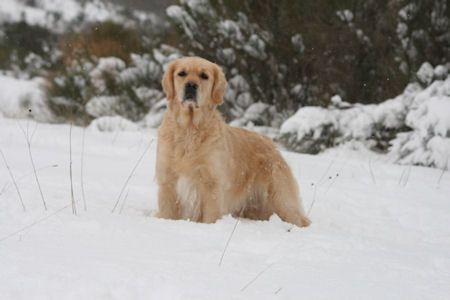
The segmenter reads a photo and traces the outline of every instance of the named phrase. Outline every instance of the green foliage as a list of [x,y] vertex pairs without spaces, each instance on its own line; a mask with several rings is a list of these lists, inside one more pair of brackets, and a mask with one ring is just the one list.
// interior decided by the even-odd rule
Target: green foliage
[[[224,66],[229,77],[236,73],[242,74],[250,86],[251,94],[260,101],[276,105],[279,110],[294,110],[303,105],[328,105],[332,95],[338,94],[348,102],[377,103],[397,95],[412,78],[423,61],[430,61],[435,65],[448,62],[450,54],[448,29],[449,21],[449,5],[442,0],[427,1],[405,0],[396,1],[356,0],[307,0],[303,1],[285,0],[276,1],[264,0],[206,0],[196,7],[190,2],[180,1],[179,6],[189,15],[196,26],[172,16],[173,23],[183,35],[178,46],[187,53],[193,53],[213,60]],[[244,39],[237,42],[233,37],[220,35],[220,24],[229,20],[237,23]],[[261,55],[252,55],[246,49],[252,42],[254,35],[263,43]],[[231,63],[216,53],[221,49],[232,49],[237,57]],[[406,36],[400,36],[398,30],[400,23],[407,23]],[[403,20],[401,13],[409,4],[414,6]],[[292,91],[297,84],[302,84],[303,91],[295,95]],[[294,38],[302,42],[296,45],[292,42]]]
[[18,22],[2,24],[3,36],[0,40],[0,69],[9,69],[16,66],[22,69],[25,69],[27,65],[25,59],[31,52],[42,57],[46,60],[50,60],[50,50],[56,42],[56,35],[45,28],[38,26],[32,26],[23,21]]

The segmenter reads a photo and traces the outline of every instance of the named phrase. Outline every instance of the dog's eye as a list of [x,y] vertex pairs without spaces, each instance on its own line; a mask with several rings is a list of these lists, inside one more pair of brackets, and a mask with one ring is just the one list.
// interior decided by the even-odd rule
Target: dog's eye
[[181,72],[177,74],[182,77],[186,76],[186,72],[185,71],[181,71]]
[[209,79],[208,78],[207,74],[203,73],[201,73],[200,76],[201,78],[207,80],[205,79]]

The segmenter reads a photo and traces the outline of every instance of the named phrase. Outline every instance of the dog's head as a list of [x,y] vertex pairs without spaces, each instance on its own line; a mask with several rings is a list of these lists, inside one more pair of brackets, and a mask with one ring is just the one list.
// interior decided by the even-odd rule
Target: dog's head
[[170,63],[162,79],[162,86],[169,102],[169,109],[175,110],[190,116],[192,120],[199,118],[195,115],[201,114],[202,112],[214,110],[216,106],[222,104],[227,83],[224,75],[220,67],[213,63],[198,57],[186,57]]

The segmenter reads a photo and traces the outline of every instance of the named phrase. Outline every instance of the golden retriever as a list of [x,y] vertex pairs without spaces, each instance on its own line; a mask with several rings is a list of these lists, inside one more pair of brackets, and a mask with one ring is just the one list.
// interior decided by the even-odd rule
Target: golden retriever
[[227,83],[222,71],[217,65],[199,57],[187,57],[172,62],[168,67],[162,79],[162,85],[168,101],[168,109],[158,130],[156,176],[159,187],[158,198],[158,217],[170,219],[186,219],[198,222],[213,223],[226,214],[260,220],[267,220],[274,212],[284,221],[300,226],[308,226],[310,222],[303,209],[296,181],[289,167],[270,138],[241,128],[232,127],[226,124],[216,107],[222,103]]

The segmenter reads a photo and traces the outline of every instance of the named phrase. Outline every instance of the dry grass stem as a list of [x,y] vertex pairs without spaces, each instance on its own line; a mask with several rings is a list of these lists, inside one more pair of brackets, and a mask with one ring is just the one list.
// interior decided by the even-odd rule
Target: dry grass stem
[[149,149],[153,142],[153,140],[151,140],[149,144],[144,151],[137,161],[123,185],[119,194],[117,198],[114,206],[112,209],[111,213],[114,213],[120,200],[122,195],[130,180],[140,163]]
[[241,293],[242,292],[247,288],[254,282],[264,273],[273,265],[273,263],[269,265],[263,270],[259,273],[249,282],[241,289]]
[[230,235],[225,246],[219,262],[219,266],[221,266],[224,256],[230,242],[235,231],[239,221],[239,219],[236,219],[236,222]]
[[85,133],[86,129],[85,127],[83,128],[82,139],[81,160],[81,186],[82,198],[84,206],[84,211],[87,211],[87,207],[85,195],[84,184],[84,158],[85,140]]
[[369,169],[373,184],[376,185],[376,182],[374,173],[372,168],[371,159],[369,159],[368,166],[369,164]]
[[25,226],[20,229],[13,232],[5,236],[0,238],[0,242],[2,242],[24,231],[48,219],[62,211],[70,206],[70,204],[69,204],[65,206],[48,215],[37,220],[28,225]]
[[120,209],[119,212],[119,214],[121,214],[125,206],[126,201],[128,198],[129,193],[129,189],[128,188],[126,193]]
[[336,161],[332,160],[334,161],[331,161],[327,168],[316,185],[315,184],[314,190],[313,199],[307,213],[308,217],[310,213],[316,200],[317,188],[322,182],[326,176],[326,175],[334,163]]
[[22,197],[19,189],[13,174],[8,164],[5,156],[4,155],[3,151],[0,150],[0,153],[3,159],[5,165],[8,170],[10,176],[16,189],[17,193],[21,203],[23,210],[26,211],[26,208],[24,204],[23,199]]
[[449,156],[447,156],[446,163],[445,167],[443,168],[441,173],[438,179],[437,184],[439,185],[443,176],[446,171],[447,171],[448,167]]
[[[13,184],[13,183],[8,182],[6,183],[5,183],[0,191],[0,195],[7,191]],[[34,172],[32,171],[30,172],[25,174],[21,176],[16,178],[16,180],[17,182],[30,175],[34,175]],[[50,165],[39,168],[36,171],[38,172],[45,169],[58,167],[57,163],[53,165]]]
[[405,175],[403,186],[404,187],[406,187],[407,183],[408,183],[411,172],[412,167],[410,164]]
[[398,185],[401,185],[403,178],[407,169],[408,168],[404,168],[402,171],[401,175],[398,182]]
[[72,162],[72,133],[73,123],[71,120],[70,124],[69,133],[69,174],[70,182],[71,200],[72,212],[75,216],[77,214],[77,210],[74,196],[73,181]]
[[19,127],[24,135],[24,136],[26,140],[28,151],[29,156],[33,170],[35,179],[39,190],[41,199],[45,210],[47,210],[47,206],[42,190],[35,165],[31,149],[31,142],[37,129],[37,123],[35,123],[35,127],[30,137],[29,132],[29,123],[27,120],[27,124],[26,131],[23,129],[19,122],[18,123]]

